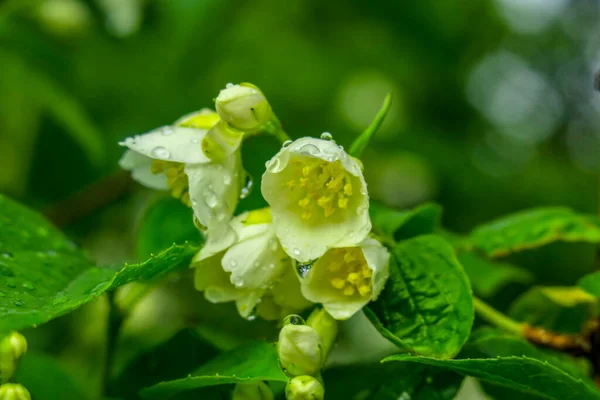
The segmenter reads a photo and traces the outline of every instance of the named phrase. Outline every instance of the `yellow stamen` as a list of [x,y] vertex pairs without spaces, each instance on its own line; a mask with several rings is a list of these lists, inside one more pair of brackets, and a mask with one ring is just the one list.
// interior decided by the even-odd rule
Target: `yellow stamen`
[[353,273],[349,273],[347,277],[348,282],[355,284],[358,283],[358,282],[361,278],[360,274],[355,272],[351,272]]
[[346,281],[340,278],[335,277],[337,278],[333,278],[331,281],[332,286],[338,289],[340,289],[344,288]]
[[368,285],[364,284],[364,285],[359,286],[358,290],[360,295],[363,296],[367,296],[371,294],[371,287]]
[[347,296],[351,296],[355,294],[356,290],[353,286],[348,286],[343,289],[343,294]]
[[352,191],[352,187],[351,183],[346,183],[348,184],[344,185],[344,194],[348,196],[351,196],[353,192]]

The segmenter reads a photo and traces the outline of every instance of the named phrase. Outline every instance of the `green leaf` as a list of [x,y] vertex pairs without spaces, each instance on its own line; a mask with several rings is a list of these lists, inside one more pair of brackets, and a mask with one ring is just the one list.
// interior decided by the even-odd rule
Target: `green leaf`
[[388,400],[408,399],[417,400],[450,400],[454,399],[464,379],[457,374],[430,367],[395,363],[386,364],[372,364],[337,367],[325,370],[323,377],[325,384],[327,398],[336,399],[353,399]]
[[526,269],[520,268],[508,263],[495,262],[470,252],[458,252],[458,259],[464,268],[468,276],[474,291],[476,294],[485,298],[494,296],[502,289],[512,283],[528,284],[535,280],[534,276]]
[[160,277],[178,268],[186,268],[198,248],[185,244],[181,246],[174,245],[146,261],[136,264],[128,264],[103,268],[96,267],[60,232],[39,214],[5,197],[0,196],[0,274],[3,278],[0,288],[0,333],[10,330],[17,330],[43,323],[71,311],[96,298],[106,291],[110,290],[134,281],[146,281]]
[[600,272],[595,272],[590,274],[586,275],[580,279],[576,284],[588,293],[596,297],[600,297]]
[[389,208],[380,203],[372,202],[370,206],[370,213],[373,225],[376,232],[381,235],[390,237],[397,241],[424,234],[433,233],[439,227],[442,209],[439,205],[432,203],[427,203],[419,206],[411,210],[400,211]]
[[391,93],[388,93],[380,110],[368,128],[354,141],[350,147],[349,152],[350,155],[358,158],[367,146],[371,138],[377,131],[381,125],[390,108],[391,104],[392,97]]
[[473,247],[481,250],[491,257],[501,257],[512,253],[535,248],[557,241],[574,242],[600,243],[600,220],[596,216],[578,214],[567,208],[558,207],[554,208],[543,208],[524,211],[509,215],[475,229],[466,240],[467,247]]
[[193,213],[191,209],[183,204],[178,200],[170,196],[160,198],[150,205],[143,215],[138,231],[138,257],[143,258],[147,257],[153,253],[156,253],[173,244],[182,244],[186,242],[197,245],[201,244],[203,240],[202,236],[194,225],[193,220]]
[[511,356],[486,359],[466,359],[442,360],[426,357],[398,355],[386,358],[383,362],[394,361],[417,363],[438,367],[480,379],[488,382],[497,384],[552,400],[587,400],[600,399],[600,393],[588,383],[572,376],[562,370],[547,362],[525,356]]
[[61,366],[54,358],[43,354],[35,353],[27,353],[22,360],[15,376],[15,380],[26,387],[30,392],[33,398],[37,400],[85,400],[89,398],[82,389],[78,386],[74,380]]
[[517,298],[511,305],[508,312],[509,317],[518,321],[527,323],[533,326],[539,326],[555,332],[574,333],[580,332],[582,326],[591,316],[592,308],[589,303],[578,303],[571,306],[567,307],[552,300],[548,295],[544,287],[533,287]]
[[196,389],[208,386],[227,384],[256,380],[288,382],[288,378],[280,368],[277,354],[274,344],[263,342],[253,342],[239,347],[231,351],[224,353],[201,367],[189,376],[185,378],[160,383],[142,390],[139,394],[145,398],[166,398],[180,391]]
[[390,269],[390,277],[384,290],[376,302],[372,303],[366,314],[383,336],[405,350],[413,353],[440,358],[450,358],[456,355],[469,336],[474,316],[473,302],[469,282],[464,271],[455,256],[453,248],[443,239],[437,236],[427,235],[401,242],[393,248]]

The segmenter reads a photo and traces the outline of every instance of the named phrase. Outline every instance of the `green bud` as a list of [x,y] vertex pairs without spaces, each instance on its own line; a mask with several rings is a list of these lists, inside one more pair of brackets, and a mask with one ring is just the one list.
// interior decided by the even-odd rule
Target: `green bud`
[[313,328],[320,335],[323,351],[324,360],[326,359],[330,351],[337,336],[338,330],[338,325],[336,320],[323,308],[316,308],[310,315],[307,320],[307,325]]
[[32,400],[29,392],[23,385],[17,384],[8,383],[0,386],[0,400]]
[[322,343],[319,335],[312,327],[305,325],[296,325],[289,323],[282,328],[279,335],[278,350],[279,359],[282,366],[288,374],[293,376],[302,375],[314,375],[319,371],[323,360]]
[[24,336],[14,330],[0,341],[0,376],[3,382],[5,382],[11,379],[18,366],[21,359],[27,350],[27,342]]
[[321,382],[312,376],[297,376],[290,380],[286,386],[285,392],[287,400],[323,400],[325,392],[324,388]]
[[274,396],[271,390],[264,382],[260,381],[256,381],[254,382],[244,383],[240,383],[236,384],[233,394],[232,400],[273,400]]
[[247,83],[236,85],[228,84],[226,88],[221,91],[216,99],[216,109],[222,121],[226,122],[231,126],[236,129],[247,132],[255,130],[275,119],[270,105],[262,92],[254,85]]

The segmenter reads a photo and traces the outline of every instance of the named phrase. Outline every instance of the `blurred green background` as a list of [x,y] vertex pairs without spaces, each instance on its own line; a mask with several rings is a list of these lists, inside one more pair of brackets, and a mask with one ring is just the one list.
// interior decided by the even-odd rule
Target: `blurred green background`
[[[171,122],[187,112],[213,105],[213,99],[228,82],[252,81],[264,90],[291,137],[331,132],[339,143],[346,145],[369,124],[388,90],[394,94],[393,110],[364,159],[372,196],[394,206],[406,207],[431,199],[445,206],[444,224],[461,232],[477,223],[506,212],[542,204],[565,204],[582,211],[595,212],[595,183],[600,161],[600,96],[593,91],[593,73],[600,64],[599,5],[595,0],[467,0],[459,2],[429,1],[408,2],[379,0],[323,1],[152,0],[11,0],[0,3],[0,149],[0,191],[41,209],[57,203],[99,179],[115,173],[122,150],[117,144],[120,139]],[[259,172],[273,147],[259,142],[245,159],[247,169]]]
[[[143,257],[194,231],[185,209],[167,217],[181,222],[164,226],[150,246],[136,240],[145,211],[157,196],[132,183],[116,164],[124,150],[116,144],[124,138],[170,123],[182,115],[213,104],[213,100],[226,83],[252,82],[264,91],[288,133],[295,138],[329,132],[346,147],[373,119],[387,92],[393,92],[393,108],[363,158],[371,196],[393,207],[404,208],[432,200],[444,206],[443,226],[464,233],[476,225],[508,212],[541,205],[566,205],[582,212],[597,213],[597,184],[600,171],[600,94],[593,90],[594,73],[600,66],[600,3],[596,0],[473,0],[453,1],[331,0],[3,0],[0,9],[0,191],[46,213],[102,264]],[[100,386],[98,369],[103,339],[100,315],[106,314],[106,304],[99,301],[66,318],[27,333],[33,348],[53,353],[90,392]],[[531,266],[543,283],[568,284],[593,267],[593,248],[556,246],[546,250],[544,262],[535,251],[516,260],[519,265]],[[160,289],[154,294],[165,315],[150,306],[158,324],[173,327],[166,335],[143,325],[132,336],[135,343],[147,335],[152,343],[168,340],[183,324],[168,319],[173,307],[190,309],[189,298],[164,300]],[[158,351],[129,372],[135,385],[121,390],[132,393],[153,380],[179,376],[189,369],[162,371],[157,366],[164,355]],[[279,147],[272,139],[256,138],[244,144],[244,165],[258,182],[265,163]],[[240,205],[245,209],[263,205],[258,189]],[[514,293],[502,293],[495,303],[504,308]],[[186,344],[183,330],[171,342]],[[166,231],[187,224],[186,231]],[[214,353],[201,350],[203,360]]]

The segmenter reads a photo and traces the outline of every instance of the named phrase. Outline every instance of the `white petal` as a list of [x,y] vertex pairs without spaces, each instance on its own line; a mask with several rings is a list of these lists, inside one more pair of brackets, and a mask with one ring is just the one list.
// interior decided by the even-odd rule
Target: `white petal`
[[195,285],[197,290],[204,291],[206,299],[214,303],[225,302],[236,300],[240,297],[240,292],[230,283],[229,276],[221,267],[221,260],[222,254],[219,254],[203,260],[197,260],[198,254],[194,259],[192,265],[195,269]]
[[239,291],[244,293],[236,302],[236,306],[239,314],[244,318],[250,318],[256,307],[260,302],[261,299],[265,292],[261,290],[248,291],[250,290]]
[[208,131],[204,129],[189,128],[174,126],[166,126],[154,130],[144,134],[128,138],[120,144],[148,157],[155,159],[184,163],[207,163],[211,161],[202,150],[202,142]]
[[[231,281],[237,287],[251,289],[265,289],[271,286],[274,282],[280,278],[285,267],[289,263],[281,262],[287,258],[277,242],[275,236],[270,229],[263,234],[253,237],[240,242],[231,247],[225,254],[222,261],[222,266],[225,271],[231,272]],[[270,227],[271,224],[260,224]]]
[[190,197],[195,216],[208,230],[209,237],[217,243],[223,241],[225,248],[235,239],[235,234],[229,224],[238,203],[241,186],[241,154],[237,152],[219,162],[214,162],[207,164],[186,164],[185,171],[188,177]]
[[372,282],[372,295],[371,300],[375,300],[383,289],[389,276],[389,269],[390,255],[387,249],[378,241],[372,238],[366,238],[360,245],[369,268],[373,271]]
[[[261,189],[263,196],[272,208],[273,220],[277,234],[285,251],[292,257],[301,262],[307,262],[321,256],[328,248],[337,247],[353,246],[362,241],[372,229],[368,211],[369,205],[369,199],[364,178],[358,161],[343,151],[335,142],[307,137],[299,139],[290,145],[281,149],[279,153],[270,160],[266,171],[263,176]],[[332,162],[339,160],[346,171],[353,176],[355,194],[352,206],[348,208],[346,213],[324,219],[322,223],[316,224],[303,220],[295,205],[291,201],[291,196],[286,195],[290,190],[286,185],[289,181],[297,178],[286,168],[293,159],[306,157],[317,158],[325,161]]]
[[152,159],[146,156],[131,150],[127,150],[120,159],[119,164],[123,169],[130,171],[133,179],[143,185],[149,188],[159,190],[168,190],[167,180],[164,173],[156,174],[152,173],[151,169]]

